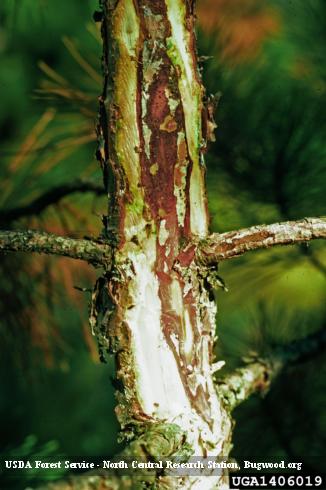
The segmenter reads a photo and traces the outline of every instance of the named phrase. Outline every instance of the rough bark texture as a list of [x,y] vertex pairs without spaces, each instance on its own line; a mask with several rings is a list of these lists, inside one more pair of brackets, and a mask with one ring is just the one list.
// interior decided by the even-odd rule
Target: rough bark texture
[[[326,329],[323,328],[302,339],[297,340],[287,345],[276,347],[267,358],[254,358],[244,366],[216,381],[216,385],[219,396],[230,412],[253,394],[266,395],[274,379],[287,367],[308,360],[325,351],[326,345]],[[116,457],[116,461],[125,459],[147,461],[149,454],[154,462],[162,457],[170,457],[176,454],[184,460],[189,455],[190,447],[185,450],[182,431],[175,425],[162,424],[158,426],[153,426],[144,434],[128,446],[125,451]],[[114,490],[152,488],[156,488],[157,480],[154,473],[144,478],[136,475],[120,476],[103,473],[99,474],[90,474],[74,477],[68,480],[47,484],[37,490],[83,490],[90,489],[95,490],[110,489]],[[159,487],[168,489],[174,486],[176,478],[166,477],[161,479]],[[178,488],[182,488],[183,482],[179,482]]]
[[[68,478],[68,480],[51,483],[39,488],[38,490],[87,490],[117,490],[131,489],[130,490],[154,488],[168,489],[175,488],[176,481],[178,481],[178,488],[183,488],[183,481],[188,479],[177,479],[174,477],[161,475],[158,483],[157,475],[154,470],[132,471],[127,474],[118,474],[119,470],[112,470],[109,472],[102,470]],[[143,462],[150,460],[154,462],[165,458],[169,459],[177,457],[179,461],[187,460],[191,453],[191,447],[185,444],[185,437],[181,429],[175,424],[165,424],[147,424],[147,430],[136,439],[129,444],[122,452],[115,457],[113,461],[131,461],[135,460]]]
[[277,376],[284,365],[281,359],[258,359],[236,370],[228,376],[221,380],[217,380],[217,387],[219,395],[223,399],[225,404],[231,411],[241,403],[249,398],[253,394],[258,393],[263,394],[267,393],[274,378]]
[[49,233],[34,231],[0,231],[0,251],[14,252],[32,252],[64,256],[89,262],[95,265],[100,265],[108,268],[111,260],[111,247],[103,243],[93,241],[84,239],[76,239],[54,235]]
[[[257,360],[234,373],[216,387],[213,374],[224,364],[214,360],[215,324],[216,308],[213,289],[221,284],[216,276],[217,262],[240,255],[249,250],[325,237],[325,220],[311,219],[293,223],[284,223],[208,236],[208,219],[203,155],[214,128],[209,104],[206,100],[197,65],[195,45],[193,0],[101,0],[103,14],[102,21],[104,86],[100,99],[97,155],[103,169],[104,185],[108,198],[108,215],[104,221],[105,227],[101,241],[78,240],[34,232],[0,232],[0,251],[31,251],[64,255],[104,266],[105,274],[97,280],[92,297],[91,324],[102,348],[115,355],[119,386],[116,412],[122,428],[122,435],[129,443],[123,455],[144,461],[165,458],[186,461],[191,455],[207,457],[227,458],[231,447],[232,409],[255,391],[265,389],[284,364],[279,358],[266,361]],[[226,475],[206,477],[168,477],[161,473],[144,478],[89,475],[45,487],[59,490],[137,488],[209,490],[227,488]]]
[[298,221],[291,221],[266,225],[254,226],[250,228],[219,234],[216,233],[211,235],[206,239],[202,241],[194,251],[198,260],[206,265],[237,257],[249,251],[273,247],[279,245],[287,245],[306,242],[316,239],[326,239],[326,218],[306,218]]
[[[250,251],[269,248],[280,245],[292,245],[326,238],[326,220],[322,218],[306,218],[299,221],[292,221],[267,225],[261,225],[221,234],[212,234],[206,239],[198,241],[196,238],[185,247],[175,259],[174,269],[180,268],[180,263],[184,266],[189,266],[195,259],[204,271],[204,266],[209,268],[202,274],[210,275],[215,273],[212,267],[225,260],[238,257]],[[0,250],[5,251],[45,253],[55,255],[59,255],[87,261],[91,263],[101,265],[106,269],[110,268],[110,258],[113,252],[112,242],[103,236],[97,241],[89,239],[84,240],[58,236],[53,234],[29,230],[23,231],[9,231],[1,230],[0,235]],[[8,211],[8,220],[14,220],[21,217],[20,212],[24,216],[31,213],[29,205],[25,208],[17,208]],[[324,265],[317,261],[318,268],[323,269]],[[2,213],[7,214],[6,210]],[[314,256],[313,261],[317,260]]]
[[326,328],[322,328],[314,333],[307,336],[302,339],[296,340],[287,345],[277,347],[270,353],[269,357],[253,359],[244,366],[236,370],[232,373],[217,381],[217,387],[219,395],[223,398],[225,404],[231,411],[248,398],[255,393],[265,394],[269,389],[273,380],[278,376],[283,369],[289,366],[306,361],[325,351],[326,345]]
[[[196,60],[193,4],[183,0],[114,0],[103,1],[104,17],[102,27],[104,50],[103,58],[105,78],[104,89],[100,102],[100,120],[98,130],[101,144],[98,153],[104,172],[105,182],[111,195],[108,223],[108,233],[115,243],[114,264],[106,284],[113,310],[105,313],[100,330],[106,332],[107,346],[116,354],[118,378],[121,384],[116,411],[123,430],[133,437],[150,425],[164,422],[178,425],[185,435],[185,442],[196,456],[228,455],[231,421],[217,396],[213,381],[213,354],[216,306],[204,266],[175,264],[184,244],[193,239],[204,238],[207,234],[208,217],[205,189],[203,155],[206,145],[207,128],[213,123],[207,120],[207,110]],[[210,480],[200,478],[182,482],[182,488],[217,488],[217,477]],[[110,171],[114,179],[114,190],[110,185]],[[173,487],[181,484],[176,478]]]

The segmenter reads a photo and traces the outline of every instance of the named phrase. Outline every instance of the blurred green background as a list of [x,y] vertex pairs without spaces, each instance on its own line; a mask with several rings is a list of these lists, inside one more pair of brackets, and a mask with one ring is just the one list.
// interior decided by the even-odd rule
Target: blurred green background
[[[224,231],[257,224],[326,214],[325,186],[326,160],[325,138],[326,74],[326,5],[324,0],[232,0],[198,0],[198,33],[199,55],[211,58],[202,61],[203,78],[209,94],[221,93],[216,118],[218,125],[215,142],[207,155],[208,189],[212,231]],[[92,184],[101,184],[101,174],[94,157],[97,97],[101,89],[100,61],[101,47],[98,26],[91,20],[98,1],[2,0],[0,7],[0,222],[1,228],[23,229],[29,227],[78,237],[98,235],[101,229],[101,214],[105,213],[105,197],[93,192],[76,192],[35,214],[13,219],[8,211],[27,204],[50,189],[83,179]],[[97,273],[83,265],[64,259],[7,254],[1,257],[0,301],[1,457],[32,458],[36,455],[58,454],[68,456],[112,456],[117,450],[118,427],[114,415],[113,365],[98,363],[97,348],[87,326],[89,294],[74,287],[91,289]],[[326,262],[324,243],[254,253],[221,266],[220,271],[229,288],[229,293],[218,293],[218,357],[226,360],[226,370],[242,364],[244,356],[267,353],[275,345],[289,342],[325,326],[326,316],[325,306]],[[302,461],[307,469],[319,469],[326,455],[326,355],[322,353],[314,359],[287,371],[264,399],[254,397],[237,409],[233,456],[240,459]],[[23,471],[20,480],[3,480],[1,488],[21,489],[33,483]]]

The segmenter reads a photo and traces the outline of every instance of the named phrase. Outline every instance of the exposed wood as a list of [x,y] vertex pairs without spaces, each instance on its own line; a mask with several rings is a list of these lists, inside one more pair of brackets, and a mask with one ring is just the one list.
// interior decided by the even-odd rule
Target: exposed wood
[[[185,242],[204,238],[208,231],[208,217],[203,156],[207,137],[212,137],[212,121],[207,121],[208,113],[197,63],[193,3],[182,0],[108,0],[102,2],[104,13],[102,25],[103,46],[104,86],[100,104],[98,155],[110,190],[108,229],[116,238],[113,269],[106,286],[113,308],[105,314],[102,323],[110,350],[116,354],[117,374],[121,387],[117,394],[118,404],[116,411],[123,430],[131,437],[141,430],[147,431],[148,424],[175,423],[187,436],[187,442],[197,456],[228,454],[230,447],[231,420],[217,397],[213,380],[213,372],[216,305],[206,278],[198,267],[174,267]],[[199,480],[185,483],[182,488],[200,488],[208,482]],[[209,484],[215,488],[219,477],[214,477]]]
[[[311,218],[295,222],[281,223],[208,236],[208,215],[205,182],[204,155],[208,140],[213,139],[214,123],[211,102],[206,99],[197,64],[193,0],[101,0],[102,11],[103,67],[104,80],[102,93],[99,99],[98,144],[97,156],[102,168],[105,191],[108,196],[108,215],[104,221],[107,243],[73,239],[35,232],[0,232],[0,250],[50,253],[85,260],[106,269],[105,274],[97,280],[92,296],[91,325],[102,347],[115,356],[117,384],[117,414],[127,445],[125,454],[146,459],[159,459],[167,455],[172,459],[181,456],[186,459],[193,455],[200,457],[227,458],[231,449],[232,409],[256,390],[266,390],[285,363],[286,356],[265,360],[257,359],[220,382],[216,391],[215,372],[223,364],[214,360],[216,303],[213,293],[215,264],[249,251],[326,237],[326,223],[324,219]],[[227,488],[226,474],[201,477],[167,478],[158,471],[148,487],[160,489],[208,490]],[[111,488],[138,488],[134,477],[118,480],[113,476],[88,476],[72,479],[68,483],[49,484],[48,489]],[[143,479],[139,483],[142,489],[148,482]]]

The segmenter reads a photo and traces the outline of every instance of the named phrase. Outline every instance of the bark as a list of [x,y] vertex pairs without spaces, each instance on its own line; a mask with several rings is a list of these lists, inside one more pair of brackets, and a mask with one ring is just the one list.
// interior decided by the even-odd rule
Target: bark
[[[219,234],[215,233],[199,243],[198,247],[194,250],[197,260],[207,265],[237,257],[247,252],[260,249],[264,249],[279,245],[290,245],[300,243],[308,242],[315,239],[326,239],[326,218],[306,218],[298,221],[291,221],[266,225],[254,226],[250,228]],[[185,252],[189,255],[191,244]]]
[[217,381],[217,390],[224,402],[230,411],[234,410],[237,406],[248,399],[252,395],[258,393],[263,395],[267,393],[271,385],[273,380],[277,377],[284,366],[282,359],[273,359],[268,358],[264,359],[257,359],[236,370],[229,375],[222,379]]
[[[100,145],[98,153],[104,172],[104,180],[112,197],[109,208],[108,229],[115,237],[114,267],[105,286],[113,308],[104,312],[100,330],[106,332],[107,344],[116,357],[117,377],[121,384],[116,412],[122,428],[130,437],[138,437],[140,431],[146,432],[149,426],[162,423],[176,424],[184,435],[185,442],[195,456],[227,456],[230,449],[231,420],[216,393],[213,380],[213,372],[216,305],[207,280],[206,269],[193,263],[191,267],[173,266],[186,241],[206,237],[208,230],[208,222],[203,155],[213,124],[206,116],[210,113],[204,102],[204,91],[198,71],[195,47],[193,4],[188,0],[121,0],[117,1],[103,1],[104,17],[102,27],[104,50],[103,58],[105,81],[100,103],[99,135]],[[182,488],[217,488],[219,477],[190,479],[182,482]],[[176,477],[168,488],[176,488],[180,483]],[[113,176],[115,185],[110,187]]]
[[[222,261],[241,256],[250,251],[269,248],[280,245],[292,245],[326,238],[326,223],[324,218],[305,218],[304,220],[255,226],[250,228],[220,234],[216,233],[201,241],[193,240],[180,252],[175,261],[174,268],[178,269],[181,260],[183,266],[189,265],[194,261],[200,266],[204,274],[211,272],[211,267]],[[108,235],[95,241],[90,239],[85,240],[62,237],[47,233],[29,230],[23,231],[10,231],[0,230],[0,251],[32,252],[66,256],[72,258],[84,260],[108,268],[108,258],[113,254],[112,238]],[[36,200],[37,206],[34,208],[34,202],[25,207],[4,211],[3,215],[10,221],[31,214],[35,214],[42,211],[37,205],[41,200],[45,207],[53,203],[48,203],[48,196],[56,195],[60,200],[61,191],[57,192],[57,188]],[[66,195],[72,192],[87,191],[103,193],[98,186],[91,186],[83,183],[65,187],[62,192]],[[324,273],[325,267],[314,255],[312,261],[320,271]],[[36,209],[35,213],[30,208]],[[208,267],[206,273],[204,267]]]
[[[70,477],[66,480],[47,484],[37,490],[84,490],[88,489],[97,490],[102,490],[106,489],[117,490],[129,489],[132,490],[148,488],[162,488],[166,489],[173,488],[176,482],[176,478],[169,476],[160,476],[158,479],[154,471],[147,471],[140,472],[132,471],[127,474],[118,475],[118,470],[111,470],[110,472],[103,470],[102,471],[92,472],[78,476]],[[182,432],[178,426],[174,424],[149,424],[146,431],[124,449],[124,451],[116,456],[113,461],[131,461],[135,460],[145,462],[150,458],[154,462],[164,458],[169,458],[176,456],[181,460],[187,460],[190,454],[190,447],[185,445],[184,436]],[[182,488],[182,480],[180,477],[178,488]]]
[[[257,389],[271,368],[271,362],[257,363],[254,368],[235,373],[228,383],[216,390],[214,374],[223,365],[214,359],[216,305],[213,292],[216,282],[214,264],[249,250],[325,237],[325,221],[311,219],[291,224],[284,223],[208,237],[208,216],[206,196],[204,154],[208,140],[213,137],[214,124],[210,102],[206,100],[198,69],[195,45],[193,0],[102,0],[102,21],[104,86],[100,97],[97,156],[103,169],[104,186],[109,198],[105,233],[106,243],[69,239],[38,233],[0,232],[0,249],[32,251],[65,255],[105,266],[105,273],[96,283],[91,311],[91,325],[102,347],[115,355],[118,384],[116,412],[121,425],[122,434],[129,443],[124,454],[147,461],[166,457],[187,459],[192,455],[227,459],[231,446],[231,409],[240,399],[235,388],[240,378],[244,396]],[[46,487],[60,490],[88,488],[140,488],[173,489],[218,489],[227,487],[226,476],[170,478],[157,474],[150,481],[91,475]],[[235,402],[226,402],[228,392],[234,393]]]
[[[255,357],[244,366],[216,381],[216,387],[218,394],[229,412],[233,411],[240,404],[245,401],[253,394],[259,394],[265,396],[274,381],[285,368],[311,359],[325,351],[326,345],[326,329],[322,328],[310,335],[287,345],[275,348],[268,357],[263,358]],[[147,461],[149,456],[154,461],[163,457],[168,458],[178,455],[179,460],[186,460],[191,453],[191,447],[186,447],[184,443],[184,436],[179,428],[175,425],[160,424],[162,425],[152,425],[147,432],[134,441],[121,453],[115,459],[116,461],[137,459],[141,461]],[[113,490],[134,489],[142,489],[146,484],[150,488],[173,488],[176,482],[174,478],[168,476],[157,478],[153,473],[144,477],[137,475],[128,475],[118,476],[114,474],[109,474],[104,472],[100,474],[89,474],[69,478],[68,480],[51,483],[39,488],[38,490],[85,490],[89,489],[96,490],[109,489]],[[185,481],[178,481],[178,488],[183,488]]]
[[27,230],[29,231],[0,231],[0,251],[9,252],[32,252],[64,256],[75,259],[83,260],[95,265],[101,265],[108,269],[111,261],[111,248],[107,244],[84,239],[75,239],[42,232]]
[[[163,423],[176,425],[184,436],[184,445],[196,456],[228,457],[232,424],[230,412],[220,391],[216,393],[213,374],[222,365],[214,359],[215,320],[216,308],[213,292],[217,280],[213,265],[218,261],[255,249],[325,237],[325,221],[312,219],[300,222],[271,225],[227,234],[208,236],[208,217],[206,197],[204,155],[208,139],[213,137],[214,123],[199,75],[195,45],[193,1],[187,0],[102,0],[103,18],[102,22],[104,87],[100,100],[98,132],[99,146],[97,154],[103,169],[105,187],[110,196],[106,233],[113,236],[114,252],[113,267],[98,289],[104,289],[111,305],[99,312],[95,309],[93,319],[94,331],[99,333],[101,344],[116,356],[117,375],[120,384],[116,412],[124,434],[131,440],[146,436],[149,428]],[[223,477],[176,479],[163,483],[159,475],[155,482],[156,488],[221,488],[226,484]],[[257,367],[252,386],[261,378],[263,370]],[[103,294],[96,290],[95,299]],[[159,439],[155,442],[160,453]]]
[[219,394],[223,399],[225,404],[231,411],[253,394],[258,393],[265,395],[268,391],[273,381],[281,372],[284,368],[315,358],[315,356],[325,351],[326,345],[326,328],[322,328],[316,332],[302,339],[294,341],[288,345],[276,347],[268,357],[262,358],[257,357],[232,373],[217,381],[217,387]]

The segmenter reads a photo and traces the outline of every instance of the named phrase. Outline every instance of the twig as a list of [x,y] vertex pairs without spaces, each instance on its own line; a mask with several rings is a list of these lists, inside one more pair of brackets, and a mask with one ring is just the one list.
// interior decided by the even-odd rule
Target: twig
[[269,389],[273,380],[278,376],[283,369],[290,365],[303,362],[314,357],[326,349],[326,328],[322,328],[316,332],[302,339],[293,342],[285,346],[275,348],[271,356],[264,358],[253,359],[253,361],[229,374],[222,379],[217,381],[217,388],[219,393],[229,410],[231,411],[241,403],[255,393],[265,394]]
[[32,252],[63,256],[86,261],[95,265],[109,265],[111,256],[111,246],[90,240],[80,239],[75,239],[37,231],[28,230],[26,231],[0,231],[0,251],[9,252],[13,251],[18,252]]
[[230,259],[242,255],[247,252],[260,249],[264,249],[279,245],[287,245],[305,242],[316,239],[326,239],[326,218],[306,218],[298,221],[291,221],[266,225],[254,226],[250,228],[233,231],[220,234],[215,233],[200,242],[195,251],[197,259],[200,262],[207,265]]

